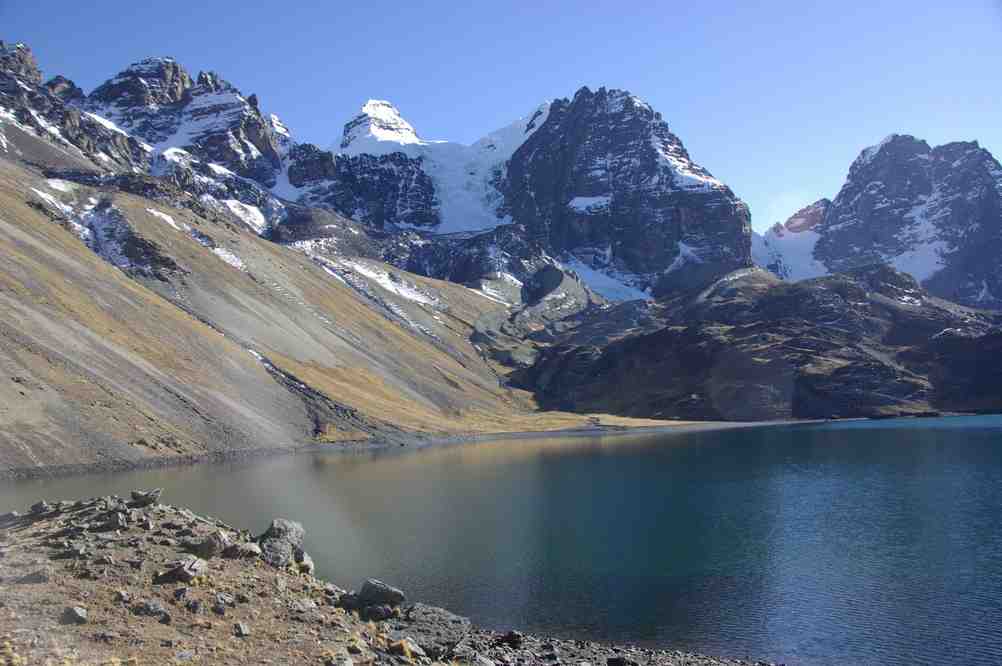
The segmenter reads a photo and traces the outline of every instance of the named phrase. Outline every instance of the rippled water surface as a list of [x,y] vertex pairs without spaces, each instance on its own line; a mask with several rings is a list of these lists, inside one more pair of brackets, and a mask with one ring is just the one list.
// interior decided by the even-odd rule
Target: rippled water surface
[[288,516],[304,522],[320,575],[351,588],[367,576],[379,576],[404,588],[411,597],[448,607],[490,627],[672,647],[716,654],[800,663],[1002,663],[1002,417],[953,418],[788,426],[671,434],[511,440],[401,453],[300,455],[241,465],[219,465],[0,485],[0,510],[22,508],[40,497],[56,499],[124,492],[135,487],[164,486],[165,499],[258,531],[273,517]]

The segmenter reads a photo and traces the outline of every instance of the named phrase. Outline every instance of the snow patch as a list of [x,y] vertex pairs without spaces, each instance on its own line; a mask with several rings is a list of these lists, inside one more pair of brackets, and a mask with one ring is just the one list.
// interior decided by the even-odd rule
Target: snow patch
[[246,270],[245,264],[238,255],[225,248],[219,247],[214,247],[211,252],[228,264],[239,270]]
[[436,305],[438,300],[422,291],[415,286],[408,283],[398,276],[385,270],[371,266],[361,261],[345,260],[341,263],[354,271],[370,279],[387,291],[409,300],[429,305]]
[[588,266],[577,258],[564,262],[567,267],[576,273],[587,286],[600,295],[610,300],[617,301],[650,300],[650,296],[646,292],[618,280],[604,272]]
[[611,196],[606,195],[600,196],[578,196],[573,198],[566,204],[568,208],[582,214],[593,214],[603,212],[607,212],[611,203]]
[[233,214],[253,229],[256,233],[261,234],[267,229],[267,221],[259,208],[246,204],[234,199],[228,199],[222,201]]
[[179,231],[190,231],[190,227],[184,223],[179,223],[174,220],[172,216],[161,212],[151,208],[146,208],[146,212],[166,223],[170,226]]
[[754,234],[752,246],[754,263],[764,268],[772,268],[777,275],[784,280],[797,281],[823,276],[829,273],[827,267],[814,257],[814,249],[820,237],[819,233],[811,229],[791,231],[778,225],[761,236]]
[[48,187],[56,191],[64,193],[71,193],[77,189],[77,184],[68,181],[52,178],[54,179],[47,179],[46,183]]
[[679,253],[672,263],[663,273],[667,274],[683,268],[686,264],[699,264],[704,262],[698,252],[698,248],[691,246],[680,240],[678,244]]

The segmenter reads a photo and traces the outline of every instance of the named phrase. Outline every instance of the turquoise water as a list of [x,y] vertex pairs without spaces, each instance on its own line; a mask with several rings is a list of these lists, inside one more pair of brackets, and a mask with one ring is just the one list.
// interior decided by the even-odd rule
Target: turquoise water
[[41,497],[55,499],[123,492],[135,487],[164,486],[165,499],[258,531],[273,517],[290,516],[306,524],[309,548],[323,576],[351,588],[368,576],[378,576],[404,588],[413,598],[447,607],[487,626],[798,663],[1002,663],[1002,417],[955,418],[835,423],[670,434],[512,440],[402,453],[300,455],[240,465],[218,465],[13,484],[0,486],[0,510],[25,506]]

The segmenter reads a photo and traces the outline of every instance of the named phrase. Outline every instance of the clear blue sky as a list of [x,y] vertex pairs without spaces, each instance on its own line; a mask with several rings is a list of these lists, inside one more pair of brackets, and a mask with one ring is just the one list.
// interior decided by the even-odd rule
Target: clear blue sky
[[392,100],[423,137],[469,142],[527,112],[542,100],[571,95],[581,85],[625,88],[642,97],[662,113],[696,159],[749,203],[759,230],[821,196],[835,196],[858,150],[893,132],[912,133],[933,143],[975,138],[1002,159],[1002,0],[911,1],[816,3],[793,0],[756,3],[576,2],[432,2],[258,2],[176,0],[170,4],[112,0],[70,3],[0,1],[0,38],[29,43],[47,76],[62,73],[88,91],[131,62],[152,55],[173,55],[192,72],[213,68],[247,94],[257,92],[263,108],[280,114],[298,139],[329,146],[339,138],[342,126],[368,97]]

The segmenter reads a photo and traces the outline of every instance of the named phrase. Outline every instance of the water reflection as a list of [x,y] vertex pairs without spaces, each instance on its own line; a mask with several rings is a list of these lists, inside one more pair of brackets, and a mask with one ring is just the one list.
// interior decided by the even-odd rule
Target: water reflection
[[248,465],[221,465],[9,485],[0,489],[0,507],[25,506],[41,496],[53,499],[126,491],[136,486],[164,486],[167,498],[242,526],[262,529],[272,516],[292,516],[306,524],[309,548],[322,575],[348,587],[373,574],[405,587],[414,597],[450,607],[490,626],[655,644],[737,656],[748,655],[800,663],[906,663],[930,661],[1002,662],[1002,545],[1002,418],[981,417],[903,422],[849,423],[664,435],[508,440],[413,452],[294,456]]

